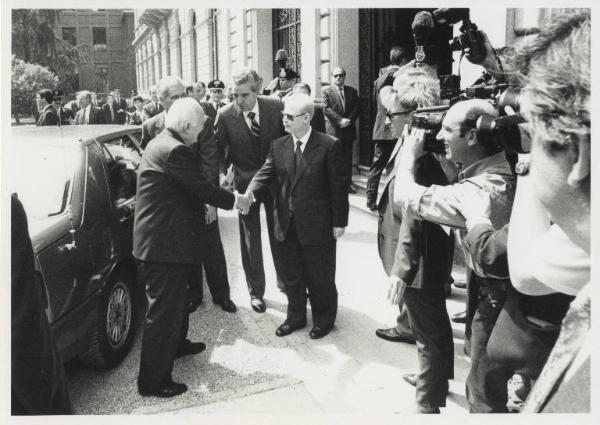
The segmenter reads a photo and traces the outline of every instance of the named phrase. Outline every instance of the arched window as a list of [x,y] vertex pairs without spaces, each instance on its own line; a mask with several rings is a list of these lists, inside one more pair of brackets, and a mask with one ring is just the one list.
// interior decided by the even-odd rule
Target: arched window
[[192,77],[193,81],[198,81],[197,62],[197,41],[196,26],[197,22],[196,21],[196,14],[193,8],[190,12],[190,39],[191,43],[190,44]]

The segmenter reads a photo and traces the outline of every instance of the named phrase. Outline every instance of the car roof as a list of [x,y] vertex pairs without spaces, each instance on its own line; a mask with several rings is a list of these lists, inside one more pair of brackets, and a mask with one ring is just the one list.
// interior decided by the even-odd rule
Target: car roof
[[129,134],[136,131],[141,131],[141,127],[137,126],[123,125],[66,125],[62,126],[17,126],[11,127],[11,139],[27,140],[33,142],[51,143],[61,145],[67,145],[77,141],[81,141],[86,142],[95,139],[102,141],[112,137],[124,134]]

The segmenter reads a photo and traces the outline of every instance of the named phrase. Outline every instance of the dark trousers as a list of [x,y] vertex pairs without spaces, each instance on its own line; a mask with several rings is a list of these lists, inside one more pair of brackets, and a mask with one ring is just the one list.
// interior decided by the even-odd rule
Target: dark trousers
[[454,351],[452,330],[446,307],[442,282],[440,288],[433,290],[408,287],[404,294],[406,307],[412,328],[417,340],[417,346],[420,369],[416,389],[416,403],[420,406],[427,408],[444,407],[446,403],[446,396],[448,389],[448,379],[454,379]]
[[247,215],[239,214],[240,243],[241,247],[242,263],[250,295],[252,298],[256,297],[263,298],[265,291],[265,277],[261,236],[260,211],[260,205],[263,204],[265,209],[269,240],[277,277],[278,287],[282,288],[283,284],[281,278],[281,273],[278,265],[281,261],[278,261],[280,253],[279,243],[274,236],[273,198],[271,194],[265,194],[260,200],[252,205]]
[[375,203],[377,199],[378,189],[382,173],[386,166],[389,160],[395,144],[395,140],[374,140],[374,158],[369,170],[366,193],[367,197],[367,202],[371,203]]
[[507,400],[507,380],[513,375],[508,369],[500,363],[492,361],[487,354],[488,341],[504,303],[507,291],[497,290],[491,290],[483,285],[479,285],[478,302],[471,324],[471,334],[470,349],[471,366],[466,383],[466,393],[471,413],[503,413],[507,412],[506,404]]
[[230,298],[230,287],[228,279],[226,263],[224,252],[217,219],[212,223],[203,226],[202,260],[202,264],[194,265],[194,270],[190,279],[189,294],[190,299],[199,302],[203,299],[203,280],[202,267],[206,275],[207,284],[210,291],[213,302],[218,303]]
[[293,218],[282,245],[281,267],[288,303],[286,322],[293,325],[306,321],[306,308],[307,294],[310,301],[314,326],[325,328],[333,325],[337,314],[338,295],[335,283],[336,259],[336,240],[324,244],[307,246],[299,243]]
[[139,261],[140,277],[145,284],[147,301],[147,309],[142,342],[138,387],[147,390],[155,389],[170,381],[175,357],[180,345],[186,337],[189,324],[189,317],[186,306],[187,296],[186,288],[192,268],[191,264],[151,262]]

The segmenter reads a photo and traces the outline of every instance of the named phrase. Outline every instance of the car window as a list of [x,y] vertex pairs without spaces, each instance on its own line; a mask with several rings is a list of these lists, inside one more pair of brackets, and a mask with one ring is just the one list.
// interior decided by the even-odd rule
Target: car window
[[11,153],[10,174],[10,184],[11,193],[16,193],[23,204],[30,221],[41,220],[60,215],[66,212],[70,197],[75,168],[78,162],[78,150],[64,146],[29,144],[25,143],[15,148],[17,152]]
[[128,135],[125,135],[102,143],[104,153],[107,165],[107,171],[112,201],[118,205],[135,195],[137,175],[136,173],[141,161],[141,155],[137,146],[134,142]]

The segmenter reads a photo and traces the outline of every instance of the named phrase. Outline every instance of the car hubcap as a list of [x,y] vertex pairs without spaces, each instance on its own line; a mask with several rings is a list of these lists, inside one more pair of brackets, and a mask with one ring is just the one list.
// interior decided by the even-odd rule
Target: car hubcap
[[131,298],[127,286],[122,282],[117,282],[111,292],[108,303],[106,325],[108,340],[111,346],[117,349],[121,347],[127,338],[131,323]]

